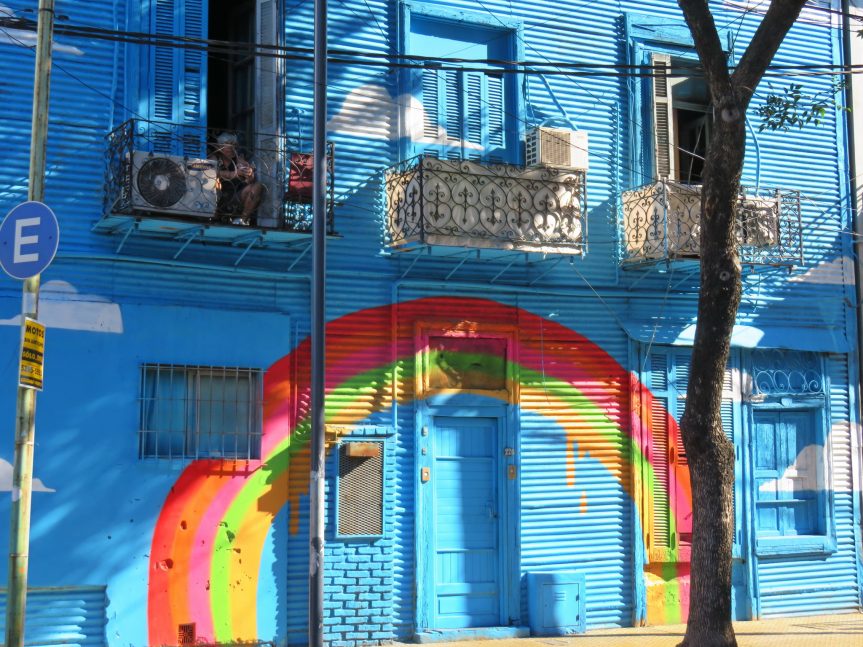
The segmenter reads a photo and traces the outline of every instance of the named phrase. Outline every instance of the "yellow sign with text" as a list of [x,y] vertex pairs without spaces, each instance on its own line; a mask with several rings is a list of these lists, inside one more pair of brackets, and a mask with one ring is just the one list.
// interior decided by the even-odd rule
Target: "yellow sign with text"
[[26,317],[21,350],[21,355],[19,371],[19,387],[31,388],[41,391],[43,386],[44,345],[45,337],[45,326],[37,321]]

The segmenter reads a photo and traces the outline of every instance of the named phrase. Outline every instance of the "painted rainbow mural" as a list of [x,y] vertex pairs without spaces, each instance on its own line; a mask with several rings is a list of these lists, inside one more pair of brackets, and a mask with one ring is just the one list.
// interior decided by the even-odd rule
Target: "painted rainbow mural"
[[[263,548],[275,516],[290,504],[290,531],[297,532],[300,497],[307,493],[309,480],[309,421],[305,416],[310,390],[310,342],[306,340],[267,370],[264,381],[264,407],[261,461],[198,460],[189,465],[171,488],[155,527],[150,555],[148,602],[149,645],[176,645],[178,625],[195,622],[198,637],[213,642],[257,641],[257,589]],[[364,407],[351,407],[352,399],[383,391],[388,393],[376,406],[379,412],[414,397],[410,390],[391,389],[396,369],[400,383],[411,383],[417,362],[415,325],[429,321],[481,331],[486,327],[517,324],[516,357],[522,395],[541,384],[543,396],[558,399],[557,405],[574,417],[604,415],[602,402],[593,402],[579,386],[612,377],[636,390],[641,387],[628,371],[587,338],[563,326],[521,309],[489,300],[458,297],[432,297],[354,312],[327,324],[327,419],[346,429],[369,415]],[[645,467],[650,445],[649,421],[634,410],[627,430],[616,426],[615,433],[630,437],[630,455],[635,468]],[[668,589],[663,595],[675,608],[665,610],[668,620],[684,618],[689,596],[679,589],[675,575],[687,573],[664,570],[661,575]],[[692,513],[688,474],[683,468],[669,478],[670,488],[676,488],[680,509],[670,511],[672,522]],[[567,462],[570,487],[574,484],[576,431],[566,431],[560,459]],[[583,363],[568,355],[555,358],[542,339],[562,341],[583,350]],[[642,522],[645,516],[639,498],[629,491]],[[659,479],[648,478],[648,482],[659,488]]]

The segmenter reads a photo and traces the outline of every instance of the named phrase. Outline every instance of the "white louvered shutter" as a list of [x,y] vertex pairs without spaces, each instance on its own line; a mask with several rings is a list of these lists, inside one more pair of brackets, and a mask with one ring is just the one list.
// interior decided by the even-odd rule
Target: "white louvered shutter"
[[674,179],[676,175],[676,165],[674,145],[675,138],[671,89],[672,85],[668,76],[671,64],[671,56],[663,54],[651,54],[653,81],[654,144],[654,164],[656,179],[667,178]]

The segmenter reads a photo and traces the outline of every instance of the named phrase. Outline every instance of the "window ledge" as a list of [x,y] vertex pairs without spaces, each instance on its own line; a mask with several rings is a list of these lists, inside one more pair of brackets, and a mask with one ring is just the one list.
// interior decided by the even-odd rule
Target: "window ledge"
[[796,536],[792,537],[762,538],[756,540],[756,554],[760,557],[768,557],[786,555],[829,555],[836,552],[836,542],[832,537],[822,536]]

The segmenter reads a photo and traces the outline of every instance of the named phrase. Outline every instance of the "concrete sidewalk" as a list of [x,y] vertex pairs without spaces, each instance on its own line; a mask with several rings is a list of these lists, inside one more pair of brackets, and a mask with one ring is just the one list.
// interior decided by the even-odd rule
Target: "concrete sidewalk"
[[[734,623],[739,647],[863,647],[863,614],[852,614],[787,618]],[[454,643],[437,643],[435,647],[534,647],[674,647],[682,640],[686,625],[669,625],[658,627],[629,628],[597,630],[569,637],[482,640]]]

